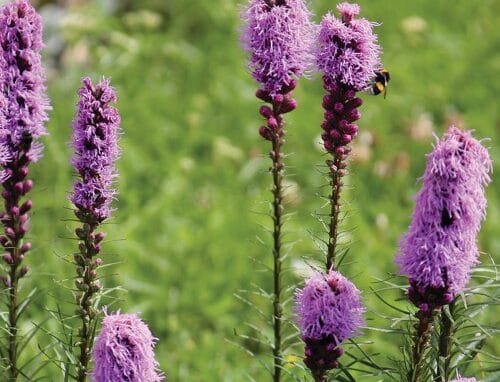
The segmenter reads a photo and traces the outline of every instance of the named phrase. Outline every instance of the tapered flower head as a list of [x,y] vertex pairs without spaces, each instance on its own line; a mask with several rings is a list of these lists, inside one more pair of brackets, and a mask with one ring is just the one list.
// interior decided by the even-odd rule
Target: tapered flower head
[[338,344],[358,333],[359,329],[364,324],[363,315],[365,310],[361,304],[360,293],[353,283],[339,273],[331,270],[328,274],[316,273],[306,281],[304,288],[297,292],[295,309],[298,316],[298,322],[302,336],[306,338],[319,339],[329,336],[333,336]]
[[482,220],[485,216],[486,204],[484,188],[490,181],[489,173],[493,167],[487,149],[468,132],[451,126],[427,158],[427,164],[423,179],[423,186],[417,197],[415,210],[408,233],[400,240],[400,254],[396,260],[402,273],[409,276],[411,285],[408,296],[419,308],[428,308],[429,304],[438,306],[450,302],[456,294],[464,289],[469,280],[472,267],[478,260],[478,251],[476,237]]
[[2,74],[0,78],[0,89],[4,97],[2,110],[4,122],[2,132],[0,136],[0,143],[9,154],[10,160],[15,160],[21,152],[25,152],[30,161],[37,161],[41,156],[42,146],[37,141],[39,137],[47,133],[44,124],[48,120],[47,112],[50,107],[46,94],[45,81],[41,60],[40,52],[43,46],[42,39],[42,27],[41,18],[28,0],[18,0],[5,4],[0,10],[0,44],[1,50],[0,67]]
[[341,20],[330,14],[325,15],[321,21],[318,39],[318,46],[315,54],[317,67],[329,81],[341,84],[353,90],[358,91],[365,89],[373,77],[375,71],[381,69],[380,56],[380,48],[377,42],[377,37],[372,31],[374,24],[363,18],[356,18],[361,8],[356,4],[342,3],[336,6],[341,15]]
[[262,84],[262,89],[273,96],[281,92],[283,88],[288,86],[294,77],[302,75],[310,63],[310,49],[314,31],[314,27],[310,20],[311,15],[303,0],[250,0],[247,8],[242,12],[241,16],[246,25],[242,32],[242,42],[250,57],[249,67],[255,80]]
[[154,348],[156,340],[145,323],[134,314],[118,314],[104,316],[101,330],[96,340],[93,351],[94,370],[91,375],[93,382],[158,382],[165,379],[158,368],[158,363],[155,359]]
[[78,209],[85,213],[91,214],[96,220],[101,221],[107,218],[110,214],[110,204],[116,193],[113,187],[113,181],[116,175],[115,162],[120,153],[118,145],[118,140],[120,132],[120,117],[118,111],[110,104],[116,101],[116,94],[109,81],[104,79],[95,87],[89,78],[83,78],[83,85],[78,92],[79,100],[76,116],[73,123],[73,145],[75,152],[72,163],[81,178],[75,184],[71,200]]
[[323,375],[326,371],[338,366],[337,360],[343,353],[338,346],[343,341],[357,334],[364,323],[363,314],[365,310],[361,303],[360,293],[353,283],[336,271],[331,271],[326,274],[317,272],[307,280],[303,289],[297,291],[295,301],[295,311],[298,317],[298,323],[305,346],[305,353],[306,357],[304,361],[314,375]]

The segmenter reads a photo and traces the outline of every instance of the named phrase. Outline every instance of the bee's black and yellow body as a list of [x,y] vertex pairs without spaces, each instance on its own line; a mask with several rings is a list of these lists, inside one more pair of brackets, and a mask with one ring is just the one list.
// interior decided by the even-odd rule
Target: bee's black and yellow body
[[373,95],[377,95],[384,92],[384,97],[385,99],[388,84],[390,80],[390,74],[386,69],[382,69],[382,70],[375,72],[373,79],[369,86],[366,90],[368,94]]

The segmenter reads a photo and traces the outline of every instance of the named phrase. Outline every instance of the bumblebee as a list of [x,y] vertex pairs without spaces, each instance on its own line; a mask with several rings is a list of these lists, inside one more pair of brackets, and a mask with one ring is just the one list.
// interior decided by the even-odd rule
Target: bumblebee
[[383,92],[384,94],[384,99],[386,98],[387,88],[388,84],[390,80],[390,74],[385,68],[375,72],[372,81],[366,89],[366,93],[372,95],[377,95]]

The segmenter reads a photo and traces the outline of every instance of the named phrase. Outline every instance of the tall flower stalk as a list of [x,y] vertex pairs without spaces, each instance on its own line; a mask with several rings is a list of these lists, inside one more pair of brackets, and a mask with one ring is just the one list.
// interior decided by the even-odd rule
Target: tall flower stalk
[[283,309],[281,277],[282,263],[283,183],[285,165],[283,150],[285,131],[284,114],[293,111],[297,106],[297,102],[292,97],[292,92],[297,84],[295,79],[303,74],[310,60],[309,52],[313,29],[310,19],[310,14],[303,0],[251,0],[241,16],[245,23],[241,41],[250,56],[249,68],[254,78],[261,86],[255,96],[270,105],[260,107],[260,113],[266,120],[266,124],[260,128],[259,133],[266,140],[271,142],[271,149],[269,155],[272,161],[271,172],[273,185],[272,189],[273,199],[272,203],[273,233],[273,319],[274,341],[273,348],[274,368],[273,377],[275,382],[280,381],[282,368],[282,331]]
[[[458,294],[462,292],[469,281],[472,268],[478,261],[477,235],[486,210],[485,186],[490,182],[489,172],[493,169],[488,152],[470,133],[451,126],[443,137],[428,156],[426,169],[423,178],[423,186],[417,197],[415,209],[409,230],[402,238],[400,244],[400,253],[396,260],[401,273],[409,276],[410,286],[408,290],[408,298],[419,309],[416,315],[418,320],[414,337],[413,357],[408,374],[408,380],[414,382],[425,380],[423,362],[432,329],[433,317],[441,311],[442,306],[450,304]],[[440,350],[442,358],[450,357],[451,347],[449,343],[452,331],[447,317],[442,313],[442,337],[440,341]]]
[[27,265],[21,265],[31,247],[31,243],[25,240],[29,227],[29,213],[33,205],[32,200],[25,198],[33,186],[33,182],[29,177],[29,165],[41,158],[43,146],[39,142],[40,137],[48,133],[43,125],[48,119],[49,102],[46,93],[45,82],[40,53],[43,46],[41,18],[27,0],[17,0],[6,4],[0,8],[0,85],[1,101],[0,162],[3,169],[0,176],[3,188],[4,210],[0,215],[0,219],[4,227],[4,235],[0,236],[0,243],[4,248],[3,260],[7,266],[7,274],[1,276],[7,290],[8,326],[5,331],[7,335],[7,372],[9,381],[16,381],[19,374],[18,358],[19,354],[19,345],[18,325],[22,302],[18,292],[20,280],[27,275],[29,269]]
[[116,101],[116,94],[109,81],[103,78],[95,87],[89,78],[82,79],[83,85],[78,92],[79,100],[76,116],[73,123],[73,145],[75,152],[72,163],[79,177],[74,186],[71,200],[75,207],[75,214],[82,225],[74,231],[79,242],[79,251],[74,257],[77,272],[75,297],[78,308],[77,313],[81,320],[79,332],[79,353],[77,369],[77,380],[81,382],[85,381],[89,372],[89,365],[95,330],[97,323],[96,319],[100,309],[93,298],[101,289],[97,271],[102,262],[99,255],[105,234],[99,230],[101,224],[110,216],[111,210],[110,205],[116,194],[112,184],[116,175],[115,162],[119,156],[118,140],[120,132],[120,117],[118,111],[110,104]]
[[354,18],[360,13],[360,8],[357,4],[342,3],[336,6],[341,15],[341,20],[330,14],[325,15],[321,22],[315,58],[317,67],[323,74],[323,86],[327,93],[322,104],[325,110],[324,121],[321,126],[323,130],[322,137],[324,147],[331,156],[326,162],[329,172],[331,191],[329,198],[330,204],[329,239],[327,245],[326,267],[327,271],[335,268],[335,259],[337,251],[338,231],[340,208],[340,196],[347,165],[347,159],[351,149],[348,145],[357,135],[358,127],[355,123],[361,116],[358,110],[362,103],[361,98],[357,97],[356,93],[367,88],[373,78],[375,72],[381,68],[380,59],[380,48],[377,43],[377,37],[372,31],[373,24],[363,18]]
[[350,152],[349,144],[357,134],[358,128],[354,122],[361,118],[358,108],[363,103],[356,93],[367,88],[372,80],[375,72],[380,69],[380,49],[377,43],[377,38],[372,31],[373,24],[366,20],[354,18],[361,12],[357,4],[342,3],[336,6],[341,15],[341,20],[330,14],[325,15],[321,22],[315,52],[316,65],[323,75],[323,86],[327,93],[324,97],[322,105],[325,110],[322,136],[323,144],[329,156],[326,162],[329,172],[331,191],[329,196],[330,206],[326,260],[326,273],[319,273],[307,280],[303,289],[296,292],[296,311],[302,338],[305,343],[305,362],[316,382],[326,381],[328,371],[338,367],[338,359],[343,353],[340,343],[358,333],[363,321],[364,309],[361,304],[360,293],[353,283],[336,271],[336,262],[340,206],[340,197],[347,166],[347,159]]

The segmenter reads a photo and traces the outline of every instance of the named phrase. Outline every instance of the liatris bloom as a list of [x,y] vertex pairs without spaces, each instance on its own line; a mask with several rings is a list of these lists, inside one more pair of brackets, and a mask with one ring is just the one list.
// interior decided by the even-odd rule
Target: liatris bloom
[[251,0],[248,6],[241,16],[246,24],[242,34],[243,45],[250,55],[249,67],[255,80],[262,84],[262,91],[273,97],[279,94],[286,94],[286,90],[293,82],[293,78],[303,74],[310,62],[310,45],[312,37],[313,25],[310,20],[311,15],[303,0]]
[[259,131],[260,135],[265,139],[271,141],[281,139],[284,134],[284,122],[281,115],[296,109],[297,103],[291,94],[297,83],[295,78],[302,76],[310,64],[311,60],[311,46],[315,30],[313,24],[310,20],[311,14],[308,10],[303,0],[251,0],[248,6],[241,16],[246,24],[242,34],[242,42],[250,57],[249,67],[255,80],[261,84],[261,88],[257,91],[256,96],[264,101],[272,104],[272,108],[263,105],[260,110],[261,115],[267,120],[266,126],[262,126]]
[[297,84],[296,78],[303,74],[310,61],[310,48],[314,31],[314,27],[310,20],[311,15],[303,0],[250,0],[248,6],[241,15],[245,25],[242,35],[242,42],[250,57],[249,67],[255,80],[262,86],[256,93],[257,97],[271,105],[262,105],[259,112],[266,120],[266,125],[259,128],[259,134],[265,139],[271,142],[272,148],[269,153],[273,164],[270,170],[273,181],[273,287],[273,317],[274,343],[272,347],[274,362],[273,381],[279,382],[282,370],[281,329],[282,316],[281,281],[282,256],[281,255],[283,200],[284,157],[282,150],[285,132],[283,115],[297,108],[297,102],[292,97],[292,92]]
[[307,280],[303,289],[296,292],[295,309],[302,338],[306,344],[305,351],[305,363],[312,373],[316,380],[321,381],[327,371],[338,366],[338,358],[344,353],[338,346],[346,339],[350,338],[358,333],[360,328],[364,323],[363,314],[365,310],[361,304],[360,293],[353,283],[336,271],[331,271],[326,274],[317,272],[311,278]]
[[158,363],[155,359],[154,348],[156,340],[145,323],[134,314],[118,314],[104,316],[101,332],[96,340],[93,352],[94,369],[91,375],[94,382],[156,382],[164,379],[158,368]]
[[[0,41],[2,58],[0,62],[2,74],[0,87],[5,97],[5,104],[3,110],[5,121],[5,126],[0,137],[0,143],[9,150],[11,167],[6,165],[4,177],[10,177],[15,175],[12,167],[20,161],[26,162],[36,162],[41,156],[42,147],[38,142],[38,138],[48,133],[43,125],[48,119],[47,112],[50,107],[46,94],[45,81],[41,60],[40,52],[43,47],[41,18],[27,0],[12,1],[0,8]],[[27,157],[23,161],[22,156]]]
[[76,287],[80,292],[76,294],[76,302],[79,307],[78,314],[82,321],[82,326],[79,331],[80,343],[80,352],[78,368],[78,382],[85,381],[88,370],[88,365],[92,343],[92,333],[93,321],[98,313],[93,301],[93,295],[101,289],[97,274],[97,270],[103,261],[97,257],[101,249],[101,243],[105,236],[103,232],[97,232],[100,223],[110,216],[110,204],[116,192],[113,187],[113,181],[116,175],[115,162],[119,155],[118,140],[120,129],[120,119],[117,109],[110,105],[116,100],[116,95],[108,80],[103,80],[95,87],[89,78],[83,78],[83,85],[78,92],[80,99],[78,105],[76,117],[73,124],[73,144],[75,152],[72,162],[80,178],[75,184],[71,199],[76,208],[75,214],[82,224],[75,232],[80,242],[79,247],[80,252],[74,256],[77,269]]
[[18,373],[17,364],[17,323],[19,319],[18,281],[28,273],[28,266],[20,266],[32,244],[22,241],[28,230],[28,213],[32,207],[32,200],[21,200],[31,189],[34,183],[28,177],[30,163],[40,159],[43,147],[38,141],[41,136],[47,134],[44,124],[48,118],[49,101],[45,93],[44,77],[40,52],[43,46],[41,18],[27,0],[17,0],[6,4],[0,8],[0,119],[0,164],[3,169],[0,175],[0,180],[4,189],[2,194],[6,211],[0,214],[0,220],[4,226],[5,235],[0,236],[0,242],[6,252],[2,257],[9,267],[8,275],[2,275],[2,280],[8,289],[8,362],[7,367],[10,379],[16,380]]
[[340,192],[343,184],[342,179],[346,172],[347,165],[346,160],[350,150],[349,144],[358,133],[358,126],[354,123],[362,116],[358,110],[362,103],[362,99],[356,96],[356,92],[363,90],[369,86],[375,72],[381,68],[380,59],[380,49],[377,43],[377,38],[372,31],[373,24],[366,20],[355,18],[361,9],[355,4],[342,3],[337,6],[337,10],[341,13],[341,20],[330,14],[325,15],[321,22],[315,54],[316,65],[323,75],[323,85],[328,94],[323,98],[324,120],[321,126],[323,130],[322,137],[324,148],[334,157],[326,161],[330,173],[332,190],[330,197],[331,210],[330,217],[328,246],[326,264],[327,270],[332,269],[335,265],[338,220],[340,205]]
[[102,80],[95,88],[89,78],[84,78],[82,87],[79,91],[78,111],[74,122],[73,145],[76,152],[72,162],[81,179],[76,182],[71,200],[82,213],[90,215],[98,223],[110,216],[110,205],[116,192],[113,186],[113,181],[116,175],[115,162],[119,155],[118,138],[120,131],[120,117],[117,110],[109,104],[116,101],[116,95],[108,80]]
[[476,240],[482,220],[485,216],[486,202],[484,188],[490,181],[489,173],[493,167],[487,150],[468,132],[451,126],[428,157],[426,169],[423,178],[423,186],[417,197],[415,210],[408,233],[403,236],[400,243],[400,254],[396,260],[402,273],[410,276],[410,287],[408,293],[410,300],[423,311],[432,310],[449,303],[464,289],[469,280],[472,267],[478,260],[479,255]]
[[323,74],[323,84],[325,89],[329,94],[324,97],[323,104],[325,111],[325,120],[322,125],[324,132],[322,136],[325,149],[330,152],[342,156],[348,152],[345,147],[356,136],[358,129],[354,122],[360,118],[360,114],[357,109],[362,103],[361,99],[355,97],[357,91],[365,90],[370,83],[376,71],[381,69],[380,58],[380,48],[377,42],[377,37],[372,31],[373,24],[364,18],[355,19],[361,9],[355,4],[342,3],[337,6],[337,10],[341,13],[341,21],[330,14],[325,15],[321,21],[318,39],[318,46],[315,53],[316,65]]

